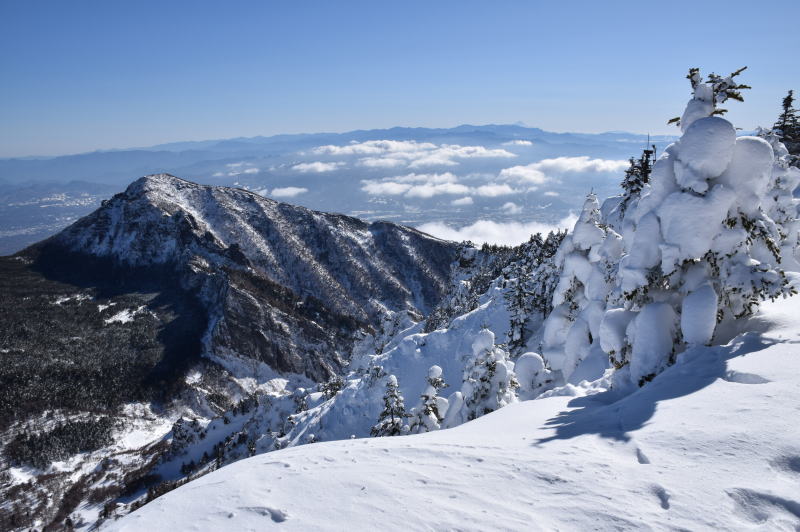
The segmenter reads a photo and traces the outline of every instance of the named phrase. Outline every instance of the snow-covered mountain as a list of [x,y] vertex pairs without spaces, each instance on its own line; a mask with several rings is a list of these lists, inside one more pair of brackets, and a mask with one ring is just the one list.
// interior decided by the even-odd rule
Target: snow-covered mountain
[[[12,257],[2,259],[2,346],[0,438],[3,448],[3,529],[15,524],[63,524],[80,500],[91,500],[98,514],[107,500],[140,493],[163,480],[151,471],[171,448],[162,440],[179,417],[208,420],[269,395],[286,396],[301,384],[308,388],[341,374],[353,356],[390,323],[409,325],[435,309],[451,285],[451,267],[459,246],[389,222],[368,223],[342,215],[321,213],[271,200],[245,190],[197,185],[166,174],[144,177],[59,234]],[[231,429],[205,441],[213,447],[232,434]],[[29,510],[22,513],[18,506],[28,499]],[[64,492],[72,495],[59,504]],[[182,475],[169,471],[165,478]],[[28,485],[36,495],[26,495]]]
[[325,442],[261,455],[232,464],[168,493],[105,529],[130,532],[150,529],[191,530],[339,530],[343,522],[353,530],[743,530],[795,531],[800,524],[800,430],[794,421],[800,409],[800,359],[798,355],[800,301],[794,299],[766,304],[760,316],[743,324],[747,330],[722,346],[692,348],[654,381],[628,396],[586,384],[563,390],[561,394],[514,404],[456,428],[413,436]]
[[[797,429],[786,422],[800,403],[791,352],[800,327],[792,318],[800,285],[800,201],[796,197],[800,174],[775,134],[738,135],[717,106],[729,98],[742,99],[736,76],[703,78],[691,71],[692,98],[680,120],[681,138],[656,155],[649,147],[624,173],[622,194],[601,202],[590,192],[571,231],[536,235],[517,247],[449,243],[388,222],[371,223],[277,203],[245,190],[202,186],[162,174],[143,178],[65,231],[11,259],[1,261],[7,327],[3,376],[13,390],[2,395],[5,498],[1,516],[9,528],[42,525],[133,530],[156,526],[179,528],[341,528],[343,521],[360,528],[634,529],[639,528],[797,528]],[[325,147],[331,154],[355,150],[361,158],[388,145],[367,142]],[[374,184],[389,190],[429,186],[412,178]],[[52,322],[44,342],[32,334],[31,324]],[[38,400],[24,408],[14,402],[14,389]],[[42,353],[40,367],[32,366],[30,353]],[[424,148],[403,163],[432,155]],[[519,171],[538,179],[536,167]],[[33,499],[33,513],[20,509]]]
[[144,177],[45,244],[47,256],[68,252],[108,261],[113,268],[156,270],[174,278],[182,288],[196,293],[209,314],[206,355],[261,361],[276,371],[304,374],[319,381],[336,374],[347,361],[355,337],[374,331],[387,313],[406,313],[419,318],[436,306],[448,285],[449,268],[455,257],[456,245],[395,224],[380,222],[369,224],[347,216],[321,213],[271,200],[243,190],[198,185],[164,174]]
[[[458,256],[466,265],[450,293],[424,324],[400,330],[374,351],[355,356],[345,377],[314,392],[297,388],[291,397],[296,410],[280,425],[258,406],[242,426],[242,442],[251,454],[274,450],[274,455],[233,465],[185,487],[111,526],[132,530],[164,517],[179,530],[196,524],[336,528],[344,519],[361,527],[406,528],[411,519],[417,527],[450,528],[488,528],[633,528],[706,527],[737,528],[753,524],[788,530],[798,527],[796,445],[800,432],[777,419],[791,416],[798,404],[791,345],[798,333],[795,300],[773,305],[759,315],[760,303],[794,296],[800,288],[798,202],[794,195],[800,180],[784,146],[771,134],[738,137],[716,106],[744,89],[731,77],[712,76],[706,81],[691,71],[692,98],[679,122],[684,135],[655,159],[649,150],[626,171],[623,194],[600,203],[591,193],[570,235],[549,237],[560,242],[556,253],[544,253],[544,242],[484,260],[480,273],[469,271],[468,253]],[[176,453],[184,453],[198,478],[214,467],[196,467],[191,449],[204,435],[221,427],[213,422],[205,427],[181,423]],[[248,454],[229,438],[217,465]],[[337,495],[307,505],[296,496],[307,485],[305,493]],[[371,435],[408,437],[327,444],[324,440],[346,440]],[[198,492],[221,503],[198,509],[191,497]],[[742,425],[760,430],[750,443],[742,439]],[[494,281],[481,282],[494,263],[500,266]],[[736,400],[743,400],[747,408],[730,408]],[[777,395],[791,397],[768,404]],[[710,506],[724,512],[703,513]]]

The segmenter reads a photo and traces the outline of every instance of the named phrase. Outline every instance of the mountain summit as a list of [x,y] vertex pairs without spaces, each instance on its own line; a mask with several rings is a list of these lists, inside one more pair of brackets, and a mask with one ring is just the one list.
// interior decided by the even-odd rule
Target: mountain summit
[[[167,174],[144,176],[62,232],[11,257],[0,257],[0,354],[0,440],[3,446],[1,500],[27,500],[26,485],[35,491],[28,512],[12,504],[0,506],[0,529],[64,524],[81,500],[92,500],[99,511],[123,494],[139,496],[154,485],[184,476],[168,464],[155,472],[175,451],[163,437],[182,419],[228,419],[255,404],[289,396],[298,384],[310,387],[341,375],[354,354],[372,348],[370,340],[388,333],[384,329],[418,322],[438,305],[449,287],[459,246],[389,222],[368,223],[348,216],[322,213],[278,202],[241,189],[198,185]],[[227,430],[201,439],[212,457],[240,427],[226,426]],[[10,471],[20,472],[24,477],[8,477]],[[50,464],[63,463],[55,472]],[[274,412],[284,418],[291,412]]]
[[455,259],[456,245],[405,227],[386,222],[367,223],[348,216],[322,213],[268,199],[240,189],[198,185],[164,173],[140,178],[97,210],[46,242],[44,247],[55,247],[85,256],[105,260],[116,269],[157,270],[164,276],[174,278],[184,290],[197,294],[208,312],[207,353],[256,359],[279,371],[305,374],[314,379],[324,379],[336,372],[347,359],[356,333],[373,331],[387,312],[406,312],[418,318],[433,309],[447,288],[450,263]]

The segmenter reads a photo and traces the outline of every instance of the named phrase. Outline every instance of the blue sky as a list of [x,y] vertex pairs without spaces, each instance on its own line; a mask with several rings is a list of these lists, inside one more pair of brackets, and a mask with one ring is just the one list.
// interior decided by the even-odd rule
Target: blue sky
[[0,156],[67,153],[155,144],[170,141],[404,126],[449,127],[464,123],[523,123],[549,130],[593,132],[615,130],[661,133],[674,131],[664,123],[681,112],[689,93],[684,75],[690,65],[725,73],[748,64],[744,81],[754,86],[743,104],[731,103],[729,117],[743,129],[772,122],[787,88],[800,89],[800,72],[798,68],[800,1],[655,2],[526,2],[504,1],[305,2],[187,1],[156,2],[0,0]]

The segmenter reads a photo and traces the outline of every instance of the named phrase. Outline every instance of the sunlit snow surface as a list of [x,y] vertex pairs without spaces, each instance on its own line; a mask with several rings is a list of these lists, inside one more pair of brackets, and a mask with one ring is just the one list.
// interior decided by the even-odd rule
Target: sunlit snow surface
[[677,530],[796,530],[800,525],[800,367],[800,297],[764,305],[761,313],[745,325],[747,330],[722,347],[693,347],[647,386],[624,398],[587,384],[564,391],[573,393],[514,404],[456,428],[412,436],[350,440],[313,444],[260,455],[227,466],[163,496],[121,520],[107,524],[107,530],[260,530],[272,527],[295,530]]

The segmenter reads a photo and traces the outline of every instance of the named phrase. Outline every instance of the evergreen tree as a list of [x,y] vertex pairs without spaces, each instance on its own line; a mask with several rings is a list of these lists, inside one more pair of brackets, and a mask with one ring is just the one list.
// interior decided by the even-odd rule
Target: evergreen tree
[[531,306],[533,310],[541,314],[543,319],[547,317],[552,309],[552,297],[559,279],[560,271],[559,265],[556,262],[556,254],[567,233],[566,231],[551,232],[544,241],[542,248],[542,259],[535,276],[535,282],[531,291],[532,302]]
[[631,201],[639,197],[640,193],[650,180],[650,176],[655,159],[655,147],[653,144],[652,149],[645,149],[639,159],[629,158],[630,166],[626,171],[621,186],[623,190],[623,199],[620,205],[620,213],[623,214]]
[[318,386],[319,390],[323,395],[326,399],[330,399],[335,396],[339,391],[343,389],[345,383],[343,378],[339,376],[334,376],[328,381],[324,383],[320,383]]
[[494,345],[494,334],[487,329],[483,329],[473,343],[473,355],[465,369],[461,393],[464,399],[463,408],[464,408],[463,419],[471,420],[494,411],[517,400],[516,390],[519,386],[513,371],[513,366],[506,351]]
[[399,391],[397,379],[394,375],[389,375],[387,381],[386,390],[383,397],[384,408],[381,413],[377,424],[372,427],[371,432],[371,436],[394,436],[402,434],[408,430],[405,420],[409,417],[405,409],[404,400]]
[[531,279],[531,267],[523,260],[518,260],[513,266],[513,276],[511,288],[506,294],[509,311],[511,315],[509,334],[509,347],[514,353],[524,346],[528,338],[527,326],[532,301],[530,289]]
[[[676,360],[684,345],[703,345],[715,341],[716,326],[753,315],[762,300],[788,296],[798,292],[788,272],[798,270],[798,200],[792,195],[800,182],[800,171],[789,167],[787,151],[774,133],[763,137],[737,136],[733,125],[721,117],[716,105],[730,98],[740,100],[743,86],[731,80],[738,72],[725,79],[712,75],[705,83],[694,68],[690,75],[694,92],[680,120],[682,139],[666,148],[665,155],[653,164],[650,180],[621,217],[618,210],[600,209],[594,197],[588,200],[572,234],[566,238],[560,251],[562,274],[553,297],[554,307],[543,327],[542,354],[548,370],[566,383],[582,361],[602,350],[615,368],[614,385],[643,385]],[[786,101],[787,123],[792,101]]]
[[550,232],[545,240],[537,233],[516,249],[515,260],[504,272],[509,279],[508,290],[505,295],[508,310],[511,315],[508,337],[509,350],[514,354],[519,354],[525,347],[529,339],[531,330],[535,329],[538,323],[536,320],[542,320],[549,314],[551,307],[551,296],[558,278],[558,270],[553,259],[566,232]]
[[793,108],[794,99],[793,94],[793,90],[789,90],[787,96],[783,99],[782,106],[782,111],[777,121],[773,126],[773,131],[783,143],[790,154],[795,157],[793,161],[795,165],[800,165],[800,161],[797,156],[800,156],[800,121],[797,116],[797,110]]
[[420,404],[416,408],[412,409],[411,420],[409,425],[411,433],[421,433],[439,429],[446,413],[447,405],[447,400],[439,396],[439,390],[447,386],[442,376],[442,371],[441,367],[434,365],[429,370],[426,389],[421,396]]
[[693,92],[693,97],[681,117],[675,117],[667,122],[677,124],[684,132],[692,122],[701,117],[724,115],[728,110],[716,107],[730,99],[744,102],[741,90],[750,89],[750,86],[736,82],[734,78],[741,74],[747,67],[743,67],[724,78],[714,73],[710,74],[706,82],[701,75],[699,68],[691,68],[686,78],[690,81]]

